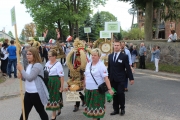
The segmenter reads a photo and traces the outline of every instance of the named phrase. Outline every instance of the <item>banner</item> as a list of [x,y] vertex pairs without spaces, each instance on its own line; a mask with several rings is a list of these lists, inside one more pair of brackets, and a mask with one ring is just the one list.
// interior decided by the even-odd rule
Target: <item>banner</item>
[[84,29],[84,33],[91,33],[91,27],[85,27]]
[[11,19],[12,25],[13,27],[16,23],[16,19],[15,10],[15,5],[11,10]]
[[105,31],[100,31],[100,38],[111,38],[111,32]]
[[120,22],[105,22],[105,31],[107,31],[113,33],[120,33]]

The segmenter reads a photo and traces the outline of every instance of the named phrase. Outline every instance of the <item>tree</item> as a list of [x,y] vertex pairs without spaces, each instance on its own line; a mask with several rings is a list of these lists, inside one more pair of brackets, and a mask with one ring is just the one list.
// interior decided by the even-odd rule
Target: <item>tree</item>
[[25,36],[25,38],[31,37],[35,37],[36,35],[36,25],[33,23],[28,23],[30,24],[26,24],[24,27],[24,29],[23,29],[21,34]]
[[[166,4],[164,5],[169,9],[172,6],[172,3],[175,3],[173,2],[178,0],[119,0],[117,1],[131,2],[131,3],[136,5],[139,9],[141,9],[145,11],[145,29],[144,27],[145,33],[145,40],[148,41],[152,40],[152,33],[153,23],[152,25],[153,21],[153,13],[154,9],[156,9],[160,7],[161,7],[162,4]],[[175,12],[176,11],[172,10],[171,12],[168,10],[169,12],[167,13],[171,13],[173,12],[172,11],[174,12],[172,13],[175,13]],[[170,15],[173,16],[174,14],[172,14]],[[165,12],[166,14],[166,11]],[[156,26],[157,28],[157,25]]]
[[112,13],[105,11],[100,11],[102,12],[97,11],[99,12],[95,13],[92,19],[93,24],[95,24],[95,23],[97,19],[98,16],[100,20],[99,23],[100,21],[99,25],[100,23],[103,27],[105,23],[106,22],[112,22],[117,21],[117,17],[115,17]]
[[74,34],[74,27],[75,29],[78,37],[79,29],[79,24],[82,20],[83,22],[87,13],[88,15],[91,11],[91,9],[92,5],[91,2],[93,2],[93,5],[96,6],[101,4],[104,5],[107,0],[92,0],[94,1],[88,0],[60,0],[62,1],[57,0],[53,0],[47,1],[43,0],[37,0],[33,2],[31,1],[33,0],[22,0],[21,3],[25,5],[28,10],[28,11],[37,25],[37,27],[44,31],[44,29],[47,29],[58,28],[62,38],[63,35],[64,37],[62,29],[64,25],[68,25],[69,27],[69,33],[72,37]]
[[9,36],[14,37],[12,32],[10,31],[9,30],[8,35],[11,35]]

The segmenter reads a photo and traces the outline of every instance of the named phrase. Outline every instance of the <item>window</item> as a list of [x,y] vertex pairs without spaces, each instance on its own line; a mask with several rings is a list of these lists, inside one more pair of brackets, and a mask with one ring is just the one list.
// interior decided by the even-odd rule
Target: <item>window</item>
[[4,35],[0,34],[0,38],[4,37],[2,36]]

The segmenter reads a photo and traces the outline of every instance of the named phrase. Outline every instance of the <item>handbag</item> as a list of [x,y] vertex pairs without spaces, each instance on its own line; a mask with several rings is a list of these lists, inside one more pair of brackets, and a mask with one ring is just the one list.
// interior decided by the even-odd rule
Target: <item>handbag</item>
[[[105,82],[103,83],[100,85],[99,84],[98,90],[100,94],[103,94],[108,91],[108,88]],[[92,74],[91,70],[92,66],[92,64],[91,62],[90,71],[91,75],[96,84],[98,85],[98,84],[93,75]]]

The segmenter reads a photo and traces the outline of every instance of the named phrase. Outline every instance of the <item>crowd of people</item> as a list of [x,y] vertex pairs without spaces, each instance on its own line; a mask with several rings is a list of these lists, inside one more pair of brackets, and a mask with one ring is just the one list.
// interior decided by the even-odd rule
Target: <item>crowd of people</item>
[[[63,67],[66,63],[66,58],[61,58],[59,62],[57,59],[58,54],[57,51],[46,45],[42,44],[38,49],[27,44],[24,45],[21,52],[23,60],[23,64],[17,64],[16,46],[14,41],[10,41],[11,45],[8,45],[8,41],[5,41],[2,46],[1,51],[1,70],[4,76],[8,75],[11,79],[12,68],[14,73],[14,78],[21,78],[25,83],[25,93],[24,100],[25,114],[25,118],[28,119],[28,116],[33,106],[34,106],[39,115],[42,120],[47,120],[49,119],[45,109],[52,111],[51,120],[55,120],[57,116],[61,114],[61,110],[63,106],[63,99],[62,92],[68,89],[64,89],[64,72]],[[136,46],[130,43],[129,47],[125,42],[114,41],[113,46],[114,52],[108,55],[108,69],[105,65],[101,60],[102,53],[100,49],[96,48],[93,48],[93,43],[91,42],[86,44],[86,48],[87,47],[92,49],[91,55],[86,51],[87,63],[84,73],[84,95],[80,91],[79,93],[85,109],[83,113],[87,118],[91,118],[94,120],[99,120],[104,117],[106,108],[105,107],[105,93],[100,93],[98,88],[101,84],[105,83],[108,89],[109,94],[113,95],[113,112],[109,115],[114,115],[119,114],[123,116],[125,113],[125,94],[128,90],[128,80],[132,86],[134,84],[133,69],[136,68],[136,63],[139,62],[139,67],[145,70],[145,66],[146,48],[143,42],[140,46],[138,53]],[[155,62],[156,72],[158,72],[158,64],[160,57],[160,47],[156,45],[156,49],[152,49],[153,61]],[[70,52],[73,46],[69,44],[65,45],[64,43],[61,43],[61,46],[64,53],[66,55]],[[47,85],[43,82],[44,74],[44,70],[48,71],[48,81]],[[76,102],[73,112],[77,112],[79,110],[80,102]],[[116,91],[116,95],[112,89],[113,87]],[[23,120],[23,116],[21,114],[20,120]],[[45,67],[41,63],[45,61]],[[17,70],[21,71],[17,76]]]

